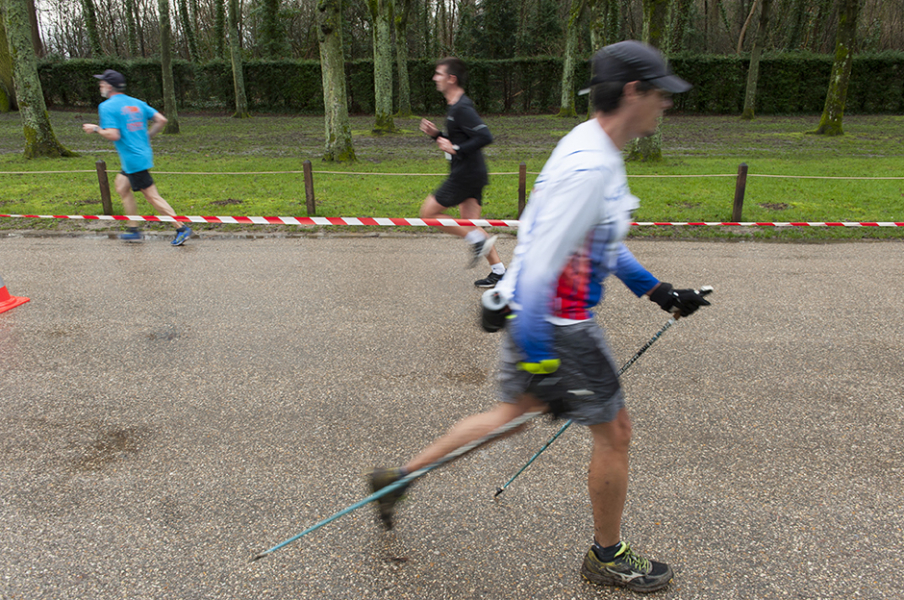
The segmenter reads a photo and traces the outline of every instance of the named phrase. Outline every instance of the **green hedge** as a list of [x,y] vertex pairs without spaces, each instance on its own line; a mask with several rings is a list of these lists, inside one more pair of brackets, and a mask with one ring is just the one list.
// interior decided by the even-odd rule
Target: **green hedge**
[[[559,110],[562,60],[553,56],[497,60],[469,60],[468,93],[482,113],[551,113]],[[128,94],[145,99],[152,106],[162,106],[162,87],[159,61],[145,59],[128,61],[114,58],[101,60],[85,59],[40,63],[39,71],[48,107],[94,107],[101,101],[92,75],[110,67],[122,72],[128,80]],[[763,57],[761,61],[756,114],[820,113],[823,107],[832,64],[832,56],[791,53]],[[244,62],[246,93],[251,111],[322,114],[323,104],[320,66],[318,61],[257,60]],[[675,97],[675,111],[693,114],[737,114],[742,112],[749,56],[692,56],[678,55],[670,61],[676,73],[696,85],[690,92]],[[855,56],[846,113],[904,113],[904,52]],[[233,110],[233,86],[230,62],[219,60],[196,66],[178,59],[173,63],[178,105],[190,109]],[[445,106],[432,81],[434,65],[432,60],[414,59],[408,62],[412,110],[421,115],[442,113]],[[363,114],[374,112],[372,60],[357,60],[345,64],[350,113]],[[589,78],[589,62],[578,64],[575,82],[578,87]],[[587,111],[586,96],[575,99],[577,112]]]

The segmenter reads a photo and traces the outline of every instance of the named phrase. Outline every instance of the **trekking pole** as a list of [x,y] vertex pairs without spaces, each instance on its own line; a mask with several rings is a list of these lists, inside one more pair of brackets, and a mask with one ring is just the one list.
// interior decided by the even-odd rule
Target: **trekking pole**
[[451,452],[433,463],[414,472],[382,488],[378,491],[306,529],[300,533],[253,557],[251,560],[255,561],[280,549],[310,533],[347,514],[404,486],[425,474],[466,454],[523,425],[532,419],[543,414],[543,410],[524,414],[510,421],[484,436]]
[[[677,314],[666,322],[664,326],[631,357],[618,371],[617,377],[619,377],[644,353],[658,340],[661,335],[675,324],[679,317]],[[566,430],[573,424],[573,420],[569,419],[543,447],[533,455],[525,465],[507,482],[501,487],[496,490],[494,497],[497,497],[525,470]],[[701,295],[706,295],[712,292],[712,286],[703,286],[700,291]]]

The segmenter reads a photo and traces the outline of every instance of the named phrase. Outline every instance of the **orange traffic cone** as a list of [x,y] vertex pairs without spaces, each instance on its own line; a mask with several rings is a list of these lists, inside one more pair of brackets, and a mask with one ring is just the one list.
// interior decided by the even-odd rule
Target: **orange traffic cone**
[[0,313],[7,311],[29,301],[31,299],[24,297],[15,297],[10,295],[1,276],[0,279]]

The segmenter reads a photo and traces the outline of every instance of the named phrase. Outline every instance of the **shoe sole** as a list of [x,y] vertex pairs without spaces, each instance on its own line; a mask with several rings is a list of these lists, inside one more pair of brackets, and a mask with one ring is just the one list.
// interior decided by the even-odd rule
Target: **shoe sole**
[[480,288],[494,288],[497,286],[498,282],[492,283],[487,283],[487,284],[475,282],[475,287]]
[[487,256],[493,248],[498,237],[499,236],[494,235],[488,237],[484,242],[484,243],[479,254],[472,258],[467,268],[471,269],[476,267],[480,259]]
[[592,571],[584,564],[582,563],[581,572],[582,577],[587,581],[593,584],[607,586],[624,587],[638,593],[649,593],[661,590],[668,586],[673,577],[673,573],[670,573],[668,578],[662,581],[645,585],[639,585],[633,582],[636,580],[626,581],[614,576],[609,576]]

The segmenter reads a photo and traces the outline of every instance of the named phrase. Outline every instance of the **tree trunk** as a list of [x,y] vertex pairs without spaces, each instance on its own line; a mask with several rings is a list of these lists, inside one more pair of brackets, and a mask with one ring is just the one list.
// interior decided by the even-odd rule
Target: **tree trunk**
[[5,6],[8,46],[13,65],[15,83],[20,115],[22,121],[25,140],[24,154],[26,158],[77,156],[62,145],[55,136],[45,104],[37,67],[37,59],[33,44],[31,27],[28,12],[28,0],[6,0]]
[[391,41],[392,9],[391,0],[368,0],[372,22],[374,67],[375,103],[375,122],[372,132],[380,134],[396,132],[392,112],[392,45]]
[[187,42],[190,60],[192,64],[198,64],[200,60],[192,23],[189,12],[187,0],[179,0],[179,5],[180,17]]
[[[644,16],[643,33],[643,41],[659,49],[664,40],[668,0],[643,0]],[[662,160],[662,146],[661,117],[655,131],[652,135],[632,141],[627,146],[627,161],[658,162]]]
[[127,21],[127,30],[129,55],[133,58],[139,56],[139,51],[137,29],[135,15],[135,0],[125,0],[125,6]]
[[214,45],[216,58],[225,59],[226,55],[226,42],[227,38],[226,15],[226,0],[215,0],[215,18],[214,31],[215,41]]
[[13,76],[13,63],[9,43],[6,32],[5,17],[5,10],[2,0],[0,0],[0,113],[5,113],[17,109]]
[[236,111],[232,116],[235,118],[250,118],[245,91],[243,72],[243,65],[238,30],[238,0],[228,0],[228,20],[230,52],[233,75]]
[[280,0],[264,0],[262,3],[262,28],[260,41],[263,48],[263,57],[273,60],[283,58],[286,52],[287,44],[286,29],[284,25],[280,20]]
[[673,7],[673,28],[669,35],[668,50],[668,54],[673,54],[681,51],[684,47],[684,38],[692,4],[691,0],[675,0]]
[[396,37],[396,53],[399,90],[399,96],[397,116],[405,118],[412,115],[410,96],[410,86],[408,68],[408,51],[407,28],[412,0],[394,0],[394,17]]
[[171,25],[169,7],[169,0],[158,0],[158,4],[160,35],[160,47],[164,105],[164,112],[168,121],[163,131],[164,134],[180,134],[180,129],[178,118],[172,64],[171,33]]
[[571,0],[569,17],[566,29],[566,41],[561,90],[559,117],[576,117],[575,104],[574,74],[578,51],[580,23],[586,4],[585,0]]
[[40,33],[40,29],[36,11],[36,5],[35,0],[28,0],[28,16],[31,32],[31,38],[34,51],[37,58],[43,57],[45,53],[43,44]]
[[839,6],[835,56],[823,113],[818,128],[814,133],[822,135],[843,135],[842,123],[851,71],[854,47],[856,40],[856,29],[861,0],[843,0]]
[[103,56],[103,50],[98,31],[97,24],[96,10],[93,0],[82,0],[82,8],[91,51],[93,57],[97,58]]
[[768,24],[770,16],[772,0],[762,0],[761,11],[757,33],[751,53],[745,97],[745,104],[741,118],[744,120],[751,120],[755,118],[755,104],[758,81],[758,69],[762,50],[765,46],[768,33]]
[[342,0],[319,0],[317,7],[318,13],[318,36],[320,51],[325,113],[325,146],[324,161],[334,162],[354,162],[356,158],[352,142],[352,137],[348,114],[344,56],[342,40]]

